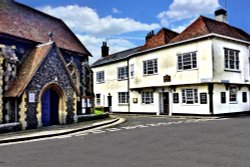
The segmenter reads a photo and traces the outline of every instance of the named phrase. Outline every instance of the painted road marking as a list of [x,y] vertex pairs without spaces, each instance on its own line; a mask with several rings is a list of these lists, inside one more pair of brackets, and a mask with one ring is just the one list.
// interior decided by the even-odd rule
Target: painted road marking
[[69,138],[73,136],[74,135],[63,135],[61,136],[57,136],[53,138],[60,139]]
[[171,122],[166,122],[154,123],[150,123],[143,125],[142,124],[131,126],[127,126],[119,128],[109,128],[101,130],[95,130],[88,132],[83,132],[79,134],[73,135],[76,136],[85,136],[89,134],[89,133],[98,134],[108,132],[114,132],[124,130],[130,130],[138,128],[140,128],[155,127],[160,126],[175,125],[187,123],[193,123],[202,122],[218,120],[226,120],[230,118],[223,118],[221,119],[199,119],[191,120]]
[[107,128],[109,129],[105,129],[105,130],[113,132],[116,131],[120,131],[122,129],[114,128]]
[[90,131],[90,133],[96,134],[105,133],[107,131],[101,130],[93,130],[95,131]]
[[158,124],[149,123],[151,124],[147,124],[145,125],[153,127],[160,126],[158,122]]
[[125,127],[120,127],[123,129],[130,130],[131,129],[135,129],[137,127],[135,126],[129,126]]
[[84,136],[88,135],[88,132],[82,132],[78,134],[73,135],[76,136]]
[[148,123],[144,125],[127,126],[119,128],[109,128],[101,130],[90,130],[83,132],[78,132],[73,134],[65,135],[60,136],[52,137],[37,139],[26,141],[17,142],[11,143],[0,144],[0,146],[11,145],[23,143],[27,143],[31,142],[47,140],[60,139],[69,138],[74,136],[83,138],[85,138],[81,136],[86,136],[90,134],[88,133],[98,134],[108,132],[114,132],[123,130],[127,130],[139,128],[155,127],[160,126],[164,126],[181,124],[188,123],[194,123],[210,121],[214,121],[227,120],[231,118],[222,118],[220,119],[201,119],[191,120],[172,122],[168,122],[152,123]]

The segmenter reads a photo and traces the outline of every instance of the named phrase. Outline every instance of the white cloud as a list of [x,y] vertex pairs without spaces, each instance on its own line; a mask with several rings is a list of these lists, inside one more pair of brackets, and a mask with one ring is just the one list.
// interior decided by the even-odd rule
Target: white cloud
[[43,7],[37,8],[40,10],[63,20],[74,32],[79,33],[86,33],[94,35],[117,35],[125,33],[133,32],[138,31],[148,31],[156,29],[160,27],[160,25],[155,23],[151,24],[142,23],[134,20],[135,19],[129,18],[115,18],[111,16],[108,16],[101,18],[94,9],[87,7],[83,7],[76,5],[70,5],[66,6],[62,6],[53,8],[50,6]]
[[[143,23],[135,20],[131,18],[115,18],[110,15],[105,17],[100,17],[97,12],[97,11],[91,8],[84,6],[86,7],[75,5],[67,5],[69,6],[50,7],[52,6],[39,7],[37,9],[48,14],[61,19],[70,27],[80,40],[86,47],[90,51],[93,56],[94,57],[90,59],[90,63],[92,63],[101,57],[101,50],[102,42],[108,40],[108,44],[110,48],[110,54],[135,47],[137,46],[131,41],[136,40],[135,37],[128,37],[123,39],[119,38],[107,38],[110,37],[114,37],[115,35],[119,35],[123,34],[127,35],[126,33],[141,31],[150,31],[155,29],[160,28],[160,25],[155,23],[151,24]],[[112,13],[118,13],[122,12],[117,9],[117,8],[113,8]]]
[[171,29],[174,31],[180,33],[184,30],[185,30],[188,25],[180,25]]
[[[170,6],[168,11],[164,11],[160,13],[159,13],[157,17],[159,18],[162,25],[167,27],[172,25],[179,21],[181,21],[187,19],[193,19],[198,16],[201,15],[211,14],[220,6],[219,4],[219,0],[174,0],[172,4]],[[184,25],[179,25],[179,30],[183,28]]]
[[194,19],[188,20],[188,22],[180,25],[175,26],[173,25],[171,29],[176,32],[180,33],[184,30],[192,23],[196,20],[196,18]]
[[180,20],[194,17],[195,16],[203,14],[210,14],[214,12],[220,5],[218,0],[178,0],[174,0],[172,4],[170,6],[168,11],[161,12],[158,16],[160,19],[164,18],[168,17],[167,18],[175,20]]
[[[83,35],[77,34],[77,36],[88,49],[92,53],[93,57],[90,60],[90,64],[94,62],[100,58],[101,58],[101,50],[102,42],[107,40],[104,38],[97,37],[90,35]],[[129,49],[135,47],[136,47],[133,43],[127,40],[123,39],[122,39],[116,38],[118,39],[108,39],[108,45],[110,49],[110,54],[115,53],[120,51]]]
[[113,13],[117,14],[122,13],[121,11],[114,7],[112,10]]

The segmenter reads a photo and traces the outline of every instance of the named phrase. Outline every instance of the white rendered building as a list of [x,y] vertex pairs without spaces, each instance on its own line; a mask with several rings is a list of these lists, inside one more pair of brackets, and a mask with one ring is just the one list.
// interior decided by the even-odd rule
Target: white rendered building
[[108,56],[108,48],[105,42],[102,48],[104,54],[102,58],[93,64],[92,67],[94,74],[94,81],[95,103],[96,107],[107,107],[112,105],[112,112],[150,113],[163,114],[193,114],[210,115],[241,112],[250,111],[250,54],[250,35],[242,30],[229,25],[226,20],[226,11],[222,9],[215,12],[216,16],[216,20],[201,16],[181,33],[177,34],[164,28],[155,35],[151,31],[146,38],[146,44],[143,46],[114,54]]

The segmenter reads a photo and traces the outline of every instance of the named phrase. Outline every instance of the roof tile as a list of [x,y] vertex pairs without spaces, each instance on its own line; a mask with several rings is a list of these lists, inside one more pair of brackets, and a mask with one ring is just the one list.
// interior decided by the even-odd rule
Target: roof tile
[[189,26],[179,35],[169,42],[172,42],[170,43],[178,42],[194,38],[206,35],[212,33],[234,38],[247,41],[250,41],[249,34],[238,28],[233,27],[226,23],[221,22],[202,16],[201,16]]
[[39,66],[46,56],[52,47],[53,42],[49,44],[40,46],[35,48],[31,54],[31,55],[28,56],[18,69],[17,79],[10,85],[9,89],[5,92],[4,96],[7,97],[16,97],[20,95],[26,87],[39,67]]
[[45,43],[49,41],[48,33],[53,31],[54,35],[54,40],[57,44],[59,48],[61,48],[72,51],[84,54],[85,55],[90,55],[89,51],[88,51],[74,34],[65,24],[62,20],[53,17],[34,9],[24,5],[17,2],[11,1],[6,2],[1,0],[0,3],[0,33],[11,35],[22,38],[41,43]]

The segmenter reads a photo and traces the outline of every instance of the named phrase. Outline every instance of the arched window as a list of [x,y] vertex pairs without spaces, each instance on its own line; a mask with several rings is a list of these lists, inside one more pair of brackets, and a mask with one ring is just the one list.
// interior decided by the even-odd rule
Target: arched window
[[68,66],[68,68],[70,72],[70,74],[74,82],[75,85],[79,90],[80,86],[80,76],[78,71],[76,67],[73,63],[70,63]]

